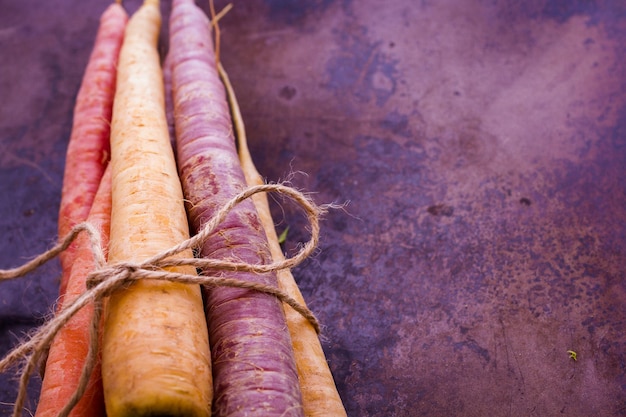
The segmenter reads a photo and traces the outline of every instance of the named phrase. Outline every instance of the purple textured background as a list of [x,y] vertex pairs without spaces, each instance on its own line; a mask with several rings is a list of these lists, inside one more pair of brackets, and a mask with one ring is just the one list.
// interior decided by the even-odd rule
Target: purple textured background
[[[294,170],[293,184],[312,193],[318,203],[350,201],[345,210],[332,211],[324,222],[320,252],[295,271],[305,297],[324,324],[324,346],[349,416],[487,415],[500,416],[551,416],[626,415],[626,288],[624,260],[626,256],[626,6],[620,0],[594,1],[455,1],[251,0],[234,2],[234,8],[222,21],[222,58],[238,94],[258,170],[270,180],[286,179]],[[98,18],[108,1],[0,1],[0,141],[0,268],[15,266],[54,243],[65,151],[71,123],[73,101],[94,39]],[[28,330],[49,316],[57,291],[59,268],[56,261],[22,280],[0,284],[0,355],[4,355]],[[303,222],[287,204],[275,212],[280,226],[291,225],[287,249],[307,237]],[[7,415],[15,395],[15,377],[11,373],[0,375],[0,416]],[[29,407],[36,406],[38,380],[31,385]],[[577,362],[567,357],[569,348],[579,353]],[[137,9],[137,0],[124,2],[130,11]],[[162,3],[166,17],[170,3]]]

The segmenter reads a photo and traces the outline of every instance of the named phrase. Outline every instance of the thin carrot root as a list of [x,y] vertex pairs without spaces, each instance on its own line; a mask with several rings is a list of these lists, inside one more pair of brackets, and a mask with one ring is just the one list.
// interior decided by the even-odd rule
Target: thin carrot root
[[[304,412],[307,417],[342,416],[347,415],[324,354],[317,332],[310,322],[288,305],[284,305],[285,314],[294,349],[296,364],[302,392]],[[240,161],[248,186],[264,184],[263,178],[257,170],[248,147],[244,124],[235,94],[227,74],[220,63],[219,68],[221,77],[225,85],[228,96],[236,134]],[[252,198],[267,237],[273,261],[280,261],[285,259],[275,229],[266,194],[254,194]],[[278,272],[278,284],[280,289],[284,291],[301,305],[306,306],[305,301],[290,270],[286,269]]]
[[[302,393],[304,413],[306,417],[347,416],[346,412],[338,392],[331,372],[325,357],[316,329],[308,319],[285,303],[284,308],[287,324],[294,348],[295,359]],[[218,71],[226,90],[237,141],[239,158],[247,186],[262,185],[264,181],[254,163],[248,146],[244,123],[235,93],[229,78],[219,59],[219,19],[230,7],[225,8],[219,15],[215,13],[212,0],[210,0],[210,9],[212,17],[212,25],[215,31],[216,57]],[[277,235],[266,194],[254,194],[252,198],[267,238],[272,258],[276,262],[284,260],[284,255],[280,246],[280,239]],[[302,306],[307,306],[290,270],[284,269],[277,272],[279,288]]]

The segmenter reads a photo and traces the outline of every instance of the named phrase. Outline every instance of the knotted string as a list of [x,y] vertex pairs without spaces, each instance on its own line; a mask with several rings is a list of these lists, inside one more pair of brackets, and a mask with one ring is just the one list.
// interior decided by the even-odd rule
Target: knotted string
[[[77,312],[88,304],[93,303],[93,313],[90,328],[90,343],[88,353],[77,388],[73,396],[60,413],[59,417],[66,417],[82,397],[98,359],[99,345],[99,330],[105,297],[130,286],[135,281],[145,279],[248,289],[270,294],[293,308],[310,321],[319,335],[320,329],[319,322],[310,310],[276,287],[219,276],[191,275],[161,270],[166,267],[188,265],[215,271],[242,271],[265,273],[294,267],[308,257],[316,248],[319,240],[319,219],[326,208],[317,206],[301,192],[281,184],[264,184],[247,188],[228,202],[207,222],[199,233],[175,246],[140,263],[119,263],[107,266],[98,230],[88,223],[82,223],[74,227],[66,237],[51,249],[23,265],[9,270],[0,270],[0,282],[20,277],[34,270],[63,251],[84,231],[88,234],[96,268],[86,278],[86,291],[60,310],[56,316],[43,325],[26,341],[15,348],[0,361],[0,373],[22,360],[26,361],[20,376],[20,384],[12,415],[18,417],[23,407],[29,378],[48,349],[56,335]],[[189,249],[200,247],[224,220],[233,207],[259,192],[276,192],[291,198],[304,209],[311,228],[311,238],[296,255],[290,258],[268,264],[252,264],[215,259],[186,258],[172,258],[172,256]]]

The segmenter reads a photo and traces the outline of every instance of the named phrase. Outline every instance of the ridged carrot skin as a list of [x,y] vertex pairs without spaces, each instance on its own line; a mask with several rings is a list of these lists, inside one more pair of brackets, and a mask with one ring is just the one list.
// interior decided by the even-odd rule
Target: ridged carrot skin
[[[317,333],[311,323],[299,313],[285,303],[284,308],[285,314],[294,349],[296,363],[302,394],[305,417],[346,417],[347,413],[338,392]],[[236,100],[231,105],[236,127],[238,149],[241,164],[248,186],[263,185],[263,180],[253,162],[247,143],[245,131]],[[270,251],[275,262],[283,261],[285,258],[276,233],[266,194],[254,194],[252,198],[267,236]],[[279,288],[303,306],[307,305],[290,270],[286,269],[277,272]],[[234,98],[234,92],[230,91],[231,98]]]
[[[192,0],[174,0],[170,21],[170,42],[178,164],[192,229],[198,231],[217,209],[246,186],[236,151],[229,111],[223,87],[217,73],[208,19]],[[291,342],[280,302],[274,297],[254,291],[229,288],[205,288],[206,311],[212,350],[214,393],[213,413],[217,416],[303,416],[301,398]],[[264,232],[252,202],[246,201],[235,208],[201,249],[201,256],[223,259],[234,259],[250,263],[267,263],[272,261]],[[214,273],[246,281],[251,281],[277,286],[276,274],[258,274],[243,272],[228,273],[213,271],[203,271],[208,275]]]
[[[110,124],[115,86],[117,62],[128,17],[121,4],[113,3],[102,14],[93,49],[76,99],[72,129],[67,149],[58,224],[59,237],[65,237],[75,225],[84,221],[88,214],[109,158],[110,150],[109,146]],[[64,294],[77,245],[73,244],[64,252],[59,255],[62,268],[62,277],[60,285],[60,297]]]
[[[89,347],[90,337],[89,333],[92,317],[93,307],[89,305],[78,311],[60,331],[51,344],[45,366],[45,370],[35,417],[56,417],[70,400],[77,388]],[[86,290],[86,276],[95,269],[93,254],[88,236],[82,234],[77,238],[75,258],[67,284],[67,289],[61,307],[70,304]],[[102,244],[105,248],[108,243],[111,211],[111,171],[107,168],[102,178],[90,211],[86,220],[100,230]],[[83,396],[69,414],[73,417],[105,417],[100,367],[99,363],[94,369],[87,388]]]
[[[111,159],[113,192],[109,262],[141,262],[188,239],[189,231],[182,194],[168,132],[164,106],[163,76],[160,65],[157,44],[161,20],[158,1],[146,0],[129,21],[120,55],[111,131]],[[211,376],[209,347],[200,286],[177,283],[143,280],[111,296],[107,302],[102,351],[102,372],[107,416],[177,416],[206,417],[210,414],[211,394]],[[195,274],[194,267],[176,267],[169,270],[189,274]],[[194,257],[190,250],[178,255],[187,258]]]

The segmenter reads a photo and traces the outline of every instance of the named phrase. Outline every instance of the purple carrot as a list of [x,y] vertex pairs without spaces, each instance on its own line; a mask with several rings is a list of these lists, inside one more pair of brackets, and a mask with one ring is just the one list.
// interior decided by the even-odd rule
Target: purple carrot
[[172,68],[170,55],[167,54],[162,64],[163,72],[163,77],[165,100],[165,110],[169,133],[174,153],[176,153],[175,131],[174,122],[174,107],[172,93]]
[[[247,186],[236,151],[231,119],[224,89],[217,72],[208,18],[191,0],[174,0],[170,21],[170,51],[179,173],[185,195],[192,231],[197,232],[223,204]],[[303,416],[300,390],[292,347],[281,304],[275,297],[255,291],[222,287],[218,288],[205,288],[206,310],[212,354],[214,385],[213,413],[217,416]],[[253,264],[270,263],[272,259],[263,228],[252,201],[248,200],[237,206],[204,245],[200,254],[205,257],[242,261]],[[230,272],[204,271],[205,275],[218,274],[241,280],[277,286],[276,275],[244,272]]]

